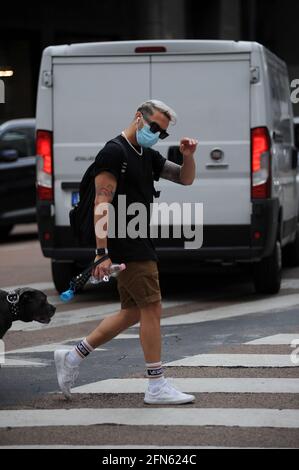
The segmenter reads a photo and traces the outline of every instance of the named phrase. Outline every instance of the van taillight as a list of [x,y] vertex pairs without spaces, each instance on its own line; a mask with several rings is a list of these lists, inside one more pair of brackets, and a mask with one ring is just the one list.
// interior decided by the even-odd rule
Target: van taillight
[[252,128],[251,135],[252,167],[252,199],[262,199],[270,197],[271,189],[271,145],[269,133],[267,127]]
[[43,200],[53,200],[53,185],[52,181],[53,167],[53,155],[52,144],[53,146],[52,132],[42,130],[38,130],[36,136],[36,151],[38,160],[37,161],[37,191],[38,199]]

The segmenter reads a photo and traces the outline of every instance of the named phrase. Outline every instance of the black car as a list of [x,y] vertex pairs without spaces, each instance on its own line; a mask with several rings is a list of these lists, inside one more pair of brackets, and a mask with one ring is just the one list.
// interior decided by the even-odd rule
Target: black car
[[5,122],[0,127],[0,238],[5,239],[15,224],[24,223],[31,223],[36,221],[36,206],[35,183],[36,172],[35,139],[35,119],[18,119]]

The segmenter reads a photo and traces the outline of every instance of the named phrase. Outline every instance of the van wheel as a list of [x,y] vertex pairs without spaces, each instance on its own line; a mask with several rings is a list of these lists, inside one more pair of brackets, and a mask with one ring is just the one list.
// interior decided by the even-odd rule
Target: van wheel
[[52,277],[56,290],[61,293],[69,288],[69,284],[71,279],[76,273],[76,265],[74,262],[70,262],[62,261],[52,260],[51,264],[52,268]]
[[9,226],[4,226],[0,227],[0,241],[5,241],[8,237],[13,228],[13,225],[7,225]]
[[299,266],[299,224],[297,227],[295,240],[291,243],[286,246],[283,251],[283,260],[285,265],[289,267],[294,267]]
[[279,291],[281,286],[282,268],[282,256],[281,243],[277,241],[274,249],[271,255],[263,259],[259,263],[254,264],[253,269],[253,278],[256,292],[263,294],[277,294]]

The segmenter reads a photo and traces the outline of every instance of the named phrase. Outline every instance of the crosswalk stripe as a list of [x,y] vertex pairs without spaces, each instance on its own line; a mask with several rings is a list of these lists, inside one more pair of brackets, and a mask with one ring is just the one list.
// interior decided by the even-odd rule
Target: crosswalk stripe
[[216,408],[210,409],[204,408],[200,409],[196,408],[152,408],[148,409],[144,408],[102,409],[91,409],[85,409],[17,410],[10,410],[0,411],[0,428],[12,427],[67,426],[74,426],[107,424],[132,425],[147,426],[151,425],[156,426],[220,426],[231,427],[236,426],[266,428],[299,428],[299,410],[255,409],[232,409]]
[[281,285],[281,290],[292,289],[299,289],[299,279],[291,279],[285,278],[287,279],[283,279]]
[[[190,313],[162,318],[161,321],[162,326],[168,326],[184,324],[193,324],[248,315],[254,313],[267,312],[271,313],[275,310],[292,306],[299,305],[299,294],[293,294],[270,299],[265,299],[254,301],[235,304],[222,307],[207,309]],[[36,322],[29,323],[25,323],[18,321],[14,322],[10,331],[31,331],[69,325],[73,325],[87,321],[100,320],[107,315],[112,314],[119,310],[120,306],[119,302],[111,302],[93,307],[85,307],[81,309],[72,309],[56,314],[49,325],[42,325]],[[169,302],[167,301],[163,303],[163,308],[168,308],[182,305],[186,302],[182,301]]]
[[[19,321],[14,322],[10,330],[11,331],[26,331],[45,330],[49,328],[74,325],[88,321],[99,320],[120,310],[120,302],[111,302],[92,307],[86,307],[79,309],[72,309],[61,312],[57,312],[49,324],[45,325],[36,322],[26,323]],[[182,301],[171,302],[166,300],[163,304],[163,308],[168,308],[186,304]]]
[[36,322],[26,323],[19,321],[14,322],[10,330],[11,331],[24,331],[45,330],[49,328],[71,325],[94,320],[99,320],[105,316],[111,314],[115,313],[119,307],[119,303],[106,303],[108,304],[101,305],[94,307],[90,307],[74,310],[70,310],[62,312],[56,313],[52,320],[48,325],[44,325]]
[[239,303],[222,307],[213,308],[172,317],[163,318],[162,316],[161,324],[165,326],[168,325],[170,326],[180,324],[193,324],[229,318],[244,316],[251,314],[264,312],[273,313],[273,312],[281,309],[299,305],[299,294],[292,294],[279,297],[275,297],[268,299],[257,300],[248,302]]
[[[77,338],[71,338],[66,340],[60,343],[51,343],[34,346],[23,348],[16,349],[6,352],[6,354],[23,354],[45,352],[53,352],[57,349],[72,349],[73,345],[67,343],[73,343],[75,344],[82,340],[82,336]],[[118,340],[137,339],[139,340],[139,334],[122,333],[117,336],[110,341]],[[175,334],[166,334],[162,336],[165,338],[168,337],[175,336]],[[96,351],[106,351],[107,349],[102,348],[98,347],[100,348],[96,348]]]
[[[212,308],[185,314],[167,317],[161,319],[162,326],[168,326],[184,324],[193,324],[248,315],[254,313],[267,312],[271,313],[275,310],[292,306],[299,305],[299,294],[293,294],[270,299],[264,299],[256,301],[247,302],[230,305],[223,307]],[[72,325],[88,321],[96,320],[100,320],[107,315],[112,314],[119,310],[120,306],[119,302],[112,302],[93,307],[85,307],[81,309],[72,309],[56,314],[49,325],[42,325],[36,322],[28,323],[17,321],[13,323],[11,331],[31,331],[56,327],[61,326]],[[181,305],[185,303],[184,301],[177,301],[175,302],[163,302],[163,308],[168,308]]]
[[[278,393],[299,393],[299,379],[255,378],[172,378],[168,381],[181,391],[189,393],[267,393],[271,394]],[[98,393],[121,394],[129,394],[144,393],[147,386],[148,380],[144,379],[130,378],[132,379],[112,379],[104,380],[73,388],[73,393]]]
[[244,344],[253,345],[291,345],[292,341],[293,341],[297,340],[299,345],[299,333],[295,334],[279,334],[271,336],[264,337],[254,340],[250,341]]
[[38,361],[18,359],[16,358],[5,358],[5,362],[1,362],[1,368],[20,367],[46,367],[50,365],[49,361],[42,361],[39,359]]
[[264,367],[273,367],[277,368],[286,367],[294,367],[299,366],[291,361],[291,356],[287,355],[255,354],[200,354],[198,355],[190,356],[177,360],[166,363],[163,365],[171,367],[175,366],[186,367]]
[[[34,346],[26,348],[18,349],[6,352],[6,355],[17,354],[41,353],[48,352],[53,352],[57,349],[67,349],[71,350],[73,347],[73,345],[62,343],[52,343],[50,344],[49,344]],[[105,351],[108,349],[100,348],[96,348],[97,351]],[[75,341],[77,342],[82,340],[82,338],[75,340],[68,340],[68,342]]]

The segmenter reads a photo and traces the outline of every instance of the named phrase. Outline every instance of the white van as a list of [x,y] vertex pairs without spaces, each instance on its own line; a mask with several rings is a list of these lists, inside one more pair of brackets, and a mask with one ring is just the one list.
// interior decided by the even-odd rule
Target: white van
[[84,173],[106,141],[118,135],[131,120],[138,105],[147,99],[154,98],[163,100],[176,110],[179,117],[178,124],[170,129],[171,136],[154,147],[165,156],[179,162],[180,155],[176,150],[181,137],[190,136],[199,140],[197,155],[197,179],[191,187],[183,187],[161,179],[157,186],[161,191],[160,201],[203,202],[204,212],[203,247],[197,250],[185,250],[183,239],[158,240],[156,244],[162,269],[195,268],[202,262],[227,263],[251,263],[256,292],[270,294],[280,290],[282,249],[287,246],[286,253],[293,264],[299,264],[298,202],[296,182],[297,157],[294,145],[293,117],[286,64],[258,43],[248,42],[181,40],[155,40],[64,45],[46,48],[43,52],[38,89],[37,114],[37,153],[39,157],[37,178],[39,235],[44,256],[52,258],[54,284],[60,292],[64,288],[75,271],[93,258],[93,246],[88,249],[77,246],[69,225],[69,211],[77,201],[79,183]]

